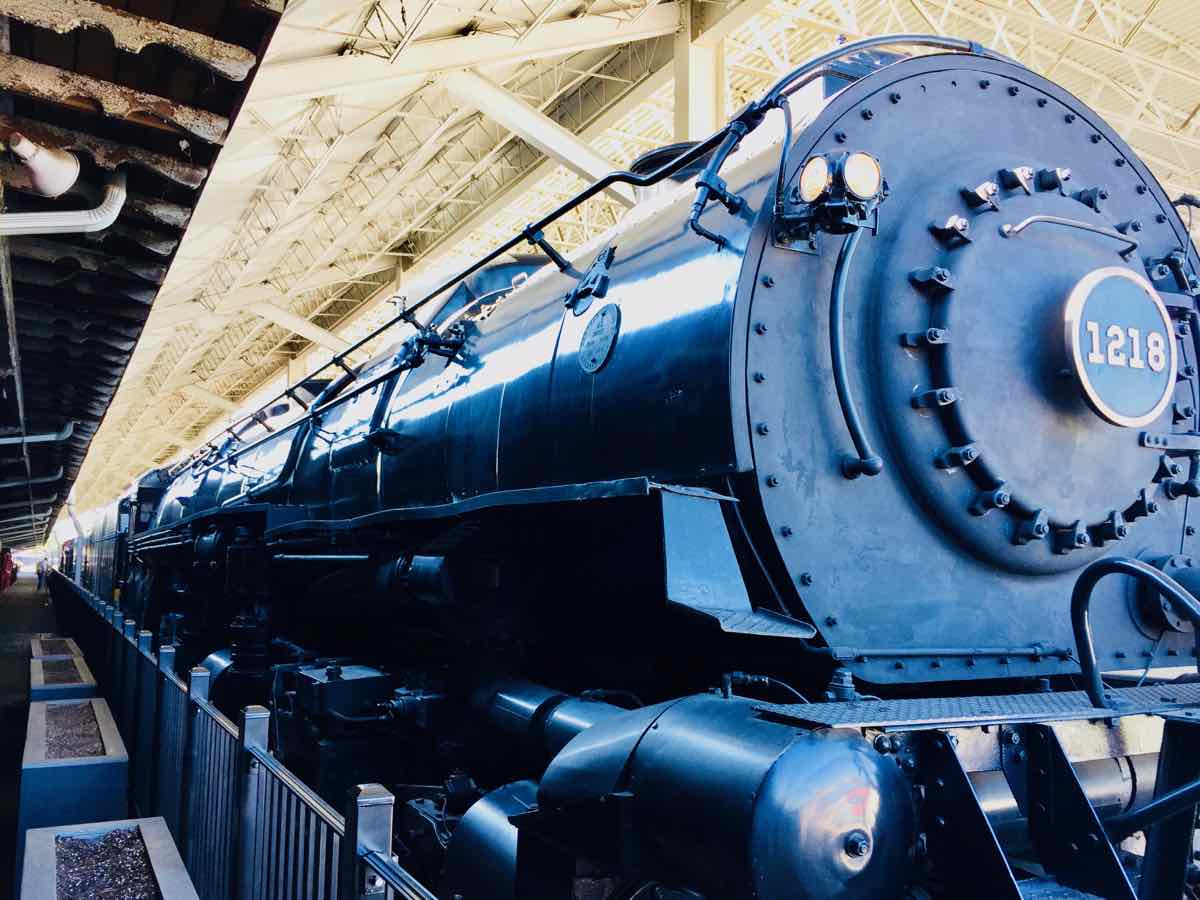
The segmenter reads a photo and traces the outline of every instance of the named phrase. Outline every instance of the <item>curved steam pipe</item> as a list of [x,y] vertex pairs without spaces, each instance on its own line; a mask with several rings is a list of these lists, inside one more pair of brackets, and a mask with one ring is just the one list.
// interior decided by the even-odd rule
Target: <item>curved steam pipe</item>
[[1169,602],[1178,614],[1200,627],[1200,603],[1176,581],[1155,567],[1135,559],[1124,557],[1112,557],[1098,560],[1085,567],[1077,580],[1072,593],[1071,616],[1081,671],[1085,679],[1086,689],[1093,706],[1100,708],[1108,708],[1104,692],[1104,687],[1097,661],[1089,615],[1089,610],[1092,594],[1098,582],[1107,575],[1116,574],[1128,575],[1148,584],[1159,591]]

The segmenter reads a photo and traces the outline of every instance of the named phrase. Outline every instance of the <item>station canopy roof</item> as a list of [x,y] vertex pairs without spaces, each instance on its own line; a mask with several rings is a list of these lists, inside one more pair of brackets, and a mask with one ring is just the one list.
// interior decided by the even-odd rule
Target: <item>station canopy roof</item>
[[[393,301],[454,264],[494,246],[580,188],[587,174],[623,166],[648,149],[703,134],[795,64],[844,40],[887,33],[937,33],[975,39],[1060,83],[1104,115],[1144,158],[1171,195],[1200,190],[1200,37],[1193,0],[517,0],[290,0],[175,254],[123,381],[78,478],[79,505],[86,508],[113,499],[141,472],[193,451],[271,385],[276,390],[396,313]],[[546,237],[565,251],[584,244],[628,212],[628,199],[605,193],[559,222]]]

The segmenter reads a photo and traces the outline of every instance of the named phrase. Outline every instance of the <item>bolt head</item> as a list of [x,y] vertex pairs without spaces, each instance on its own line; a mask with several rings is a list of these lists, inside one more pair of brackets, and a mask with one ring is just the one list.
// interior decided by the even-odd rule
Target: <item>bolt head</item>
[[1085,532],[1081,532],[1075,535],[1074,543],[1078,546],[1082,547],[1090,544],[1090,537]]
[[882,754],[888,754],[892,749],[890,736],[884,734],[878,734],[874,740],[873,745],[876,750]]
[[1075,114],[1071,113],[1067,113],[1064,117],[1065,123],[1071,124],[1075,122],[1077,118]]
[[787,525],[783,525],[780,530],[780,534],[784,537],[788,537],[792,536],[794,532],[791,526]]
[[1003,490],[999,490],[994,493],[993,498],[995,505],[999,508],[1006,507],[1011,501],[1011,494],[1007,491]]
[[1185,526],[1185,534],[1188,536],[1194,536],[1196,533],[1196,527],[1192,525],[1187,525],[1189,526]]
[[889,95],[889,100],[894,104],[898,103],[901,99],[901,94],[898,92],[891,92]]
[[800,584],[804,586],[811,586],[814,582],[814,576],[808,572],[804,572],[799,577]]
[[1157,513],[1159,510],[1159,504],[1155,501],[1151,500],[1146,503],[1146,508],[1148,513],[1153,514]]
[[753,375],[753,380],[757,383],[761,383],[765,382],[766,378],[765,374],[761,372],[755,372]]
[[839,143],[844,143],[848,140],[847,135],[844,131],[839,131],[834,134],[835,140]]
[[1128,536],[1128,527],[1122,524],[1115,527],[1115,533],[1117,537],[1122,539]]
[[766,287],[773,287],[775,283],[774,277],[768,274],[764,274],[761,279],[761,283]]
[[1034,527],[1033,531],[1037,536],[1042,537],[1046,536],[1048,532],[1048,525],[1044,523],[1037,523]]
[[768,330],[768,326],[764,322],[760,322],[755,324],[755,332],[760,335],[766,334]]
[[991,84],[990,80],[986,79],[982,79],[979,83],[979,87],[985,90],[989,88]]
[[951,391],[943,389],[938,391],[937,396],[938,401],[944,403],[950,403],[953,399],[953,395]]
[[863,119],[868,121],[872,119],[874,115],[873,111],[869,108],[864,108],[861,113]]
[[1020,93],[1020,89],[1017,85],[1012,85],[1008,87],[1008,92],[1010,96],[1016,96]]
[[766,482],[769,487],[777,487],[779,484],[779,480],[777,476],[773,475],[769,475],[766,479]]
[[860,830],[855,830],[846,837],[844,844],[845,853],[849,856],[856,858],[861,858],[869,853],[871,846],[870,838],[866,833]]
[[766,435],[769,433],[770,429],[769,425],[766,423],[758,423],[757,430],[758,434],[762,435]]
[[835,627],[838,623],[838,619],[834,616],[830,615],[825,618],[825,624],[830,627]]

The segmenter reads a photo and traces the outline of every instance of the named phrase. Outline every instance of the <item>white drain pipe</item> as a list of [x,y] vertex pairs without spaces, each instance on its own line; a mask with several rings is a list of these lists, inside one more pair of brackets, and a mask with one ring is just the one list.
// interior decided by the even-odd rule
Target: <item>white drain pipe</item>
[[10,136],[9,143],[11,150],[24,164],[30,173],[33,189],[42,196],[53,198],[60,196],[74,185],[80,173],[80,163],[78,157],[68,151],[42,147],[15,130]]
[[[126,200],[126,174],[115,170],[109,177],[101,202],[93,209],[0,214],[0,237],[31,235],[86,233],[104,230],[116,221]],[[79,173],[79,161],[73,154],[41,147],[15,131],[10,137],[10,147],[32,172],[34,188],[45,196],[52,197],[59,196],[73,185]]]

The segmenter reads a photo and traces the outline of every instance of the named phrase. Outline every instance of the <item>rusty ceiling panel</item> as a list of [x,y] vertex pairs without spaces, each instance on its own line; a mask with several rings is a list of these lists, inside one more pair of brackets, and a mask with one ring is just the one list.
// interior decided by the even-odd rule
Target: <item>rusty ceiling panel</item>
[[0,140],[6,140],[15,130],[42,146],[86,153],[98,167],[111,171],[122,165],[140,166],[179,184],[191,188],[199,187],[208,175],[208,169],[179,159],[133,146],[121,144],[91,135],[22,118],[0,114]]
[[127,259],[111,254],[99,253],[70,245],[63,242],[27,237],[9,239],[9,251],[13,257],[49,263],[65,262],[85,272],[123,276],[127,275],[158,284],[166,277],[166,266]]
[[198,62],[227,78],[237,81],[244,79],[256,61],[255,55],[242,47],[158,21],[86,0],[5,0],[1,8],[9,17],[59,33],[65,33],[87,27],[103,28],[111,35],[116,47],[136,54],[147,46],[155,44],[169,47]]
[[98,108],[105,115],[152,127],[175,127],[215,145],[222,142],[229,126],[229,118],[136,89],[10,55],[0,55],[0,89],[14,92],[89,111]]
[[[12,238],[0,247],[0,279],[12,304],[0,311],[0,335],[15,333],[14,341],[0,340],[0,428],[16,433],[56,432],[74,422],[74,433],[64,442],[27,445],[29,472],[65,499],[121,378],[229,126],[249,87],[249,77],[277,22],[278,0],[138,0],[137,16],[93,0],[0,0],[0,209],[24,212],[89,208],[97,204],[112,173],[120,170],[128,180],[128,195],[116,222],[100,233]],[[5,149],[14,130],[43,147],[74,153],[80,160],[79,178],[61,197],[40,196],[27,169]],[[24,478],[24,459],[0,449],[0,508],[17,510],[33,500],[33,490]]]

